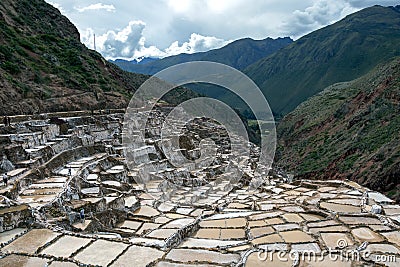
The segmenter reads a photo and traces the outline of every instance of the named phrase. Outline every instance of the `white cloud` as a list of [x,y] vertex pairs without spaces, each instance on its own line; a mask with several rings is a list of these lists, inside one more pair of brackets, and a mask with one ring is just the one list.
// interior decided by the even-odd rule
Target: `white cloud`
[[338,0],[334,1],[326,0],[321,0],[317,1],[314,1],[313,5],[308,7],[303,10],[295,10],[289,20],[283,23],[282,30],[288,34],[294,37],[299,37],[305,34],[322,27],[332,23],[345,16],[358,10],[358,9],[351,6],[351,4],[344,0]]
[[182,53],[191,53],[208,51],[209,50],[219,48],[229,43],[231,41],[227,41],[215,37],[203,36],[199,34],[192,33],[190,37],[189,41],[185,42],[180,46],[178,41],[173,42],[165,51],[168,55],[176,55]]
[[[346,15],[365,7],[377,4],[386,6],[398,4],[398,0],[306,0],[299,1],[289,0],[153,0],[86,0],[46,0],[63,8],[62,12],[76,25],[89,48],[93,48],[92,37],[87,38],[87,28],[93,29],[96,34],[98,46],[97,50],[107,57],[129,55],[135,57],[143,55],[164,56],[180,51],[185,52],[202,51],[209,48],[216,48],[226,40],[234,40],[247,37],[258,39],[282,37],[288,36],[296,38],[341,19]],[[130,37],[130,42],[116,36],[130,21],[142,21],[146,23],[145,28],[138,25],[132,26],[130,34],[121,34]],[[87,15],[91,11],[100,10],[101,15]],[[108,49],[101,46],[107,39]],[[196,32],[197,37],[191,35]],[[117,51],[120,47],[124,50]]]
[[75,8],[76,10],[80,12],[84,12],[90,10],[104,10],[110,12],[115,11],[116,7],[115,9],[114,5],[108,5],[101,3],[95,3],[97,4],[92,4],[88,6],[80,8]]
[[[135,59],[145,57],[163,57],[180,54],[181,53],[193,53],[206,51],[224,46],[230,42],[215,37],[203,36],[199,34],[192,33],[188,41],[181,44],[177,41],[173,42],[170,46],[163,51],[153,45],[146,45],[146,40],[143,34],[146,24],[142,21],[131,21],[126,27],[119,31],[109,31],[102,35],[96,36],[96,50],[102,53],[108,59],[122,58],[129,59]],[[89,28],[81,35],[82,42],[92,49],[94,48],[94,33],[93,29]]]
[[146,25],[143,21],[130,21],[128,26],[117,32],[113,31],[109,31],[106,33],[97,37],[97,47],[100,52],[105,56],[109,58],[130,58],[135,57],[135,53],[138,51],[142,51],[145,47],[144,46],[145,39],[143,36],[143,31]]

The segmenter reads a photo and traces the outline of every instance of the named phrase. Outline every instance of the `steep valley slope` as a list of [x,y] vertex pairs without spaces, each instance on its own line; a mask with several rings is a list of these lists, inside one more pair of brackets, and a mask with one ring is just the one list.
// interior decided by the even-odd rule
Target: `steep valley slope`
[[387,62],[396,56],[400,56],[400,6],[392,7],[373,6],[352,14],[338,22],[313,32],[299,39],[268,57],[261,60],[247,67],[244,71],[261,89],[268,100],[274,113],[278,115],[285,115],[301,103],[322,90],[326,87],[339,82],[351,81],[369,72],[378,64]]
[[277,165],[292,171],[297,178],[340,179],[348,179],[353,180],[374,190],[385,192],[391,197],[400,200],[400,137],[400,57],[385,65],[381,65],[366,75],[352,82],[335,84],[302,104],[292,112],[285,116],[278,127],[279,147],[277,157]]
[[[107,61],[97,52],[86,48],[80,41],[79,33],[75,26],[55,8],[42,0],[1,0],[0,5],[0,115],[22,114],[89,109],[120,108],[126,107],[132,94],[149,76],[125,72],[115,65]],[[170,95],[172,100],[191,95],[191,91],[179,89],[178,95]]]

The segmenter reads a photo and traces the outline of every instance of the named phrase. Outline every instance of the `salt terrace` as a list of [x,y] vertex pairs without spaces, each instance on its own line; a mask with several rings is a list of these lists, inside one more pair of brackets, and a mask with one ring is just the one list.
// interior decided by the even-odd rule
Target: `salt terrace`
[[[271,172],[260,186],[254,187],[250,180],[256,175],[251,164],[257,159],[258,148],[252,144],[249,158],[230,157],[229,143],[222,127],[201,119],[186,128],[185,139],[180,151],[189,158],[199,158],[199,141],[204,133],[210,133],[218,148],[214,159],[204,157],[187,167],[175,167],[169,163],[160,149],[160,135],[158,127],[163,113],[161,108],[151,116],[146,112],[138,110],[138,115],[149,116],[150,127],[146,132],[146,145],[134,147],[137,163],[128,169],[122,141],[124,113],[117,111],[104,113],[48,114],[33,119],[26,116],[13,117],[13,125],[1,127],[0,146],[4,156],[0,166],[9,176],[8,184],[0,187],[0,237],[1,251],[0,266],[247,266],[373,266],[377,265],[398,266],[400,259],[400,207],[381,194],[349,181],[292,181],[279,171]],[[228,176],[235,170],[241,172],[242,180],[232,183]],[[142,158],[151,158],[152,170],[147,180],[141,174],[151,164]],[[78,215],[83,208],[86,217],[83,222]],[[146,189],[138,182],[138,178],[146,180]],[[311,258],[301,257],[302,253],[313,254]],[[206,149],[213,149],[212,145],[203,143]],[[355,253],[361,257],[350,258]]]

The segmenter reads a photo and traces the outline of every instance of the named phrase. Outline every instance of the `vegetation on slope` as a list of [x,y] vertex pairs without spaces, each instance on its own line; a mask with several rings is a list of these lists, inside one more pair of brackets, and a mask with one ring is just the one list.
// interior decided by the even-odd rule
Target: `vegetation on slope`
[[249,66],[245,71],[259,86],[267,98],[274,113],[282,115],[286,114],[308,98],[321,91],[326,87],[335,83],[353,80],[369,72],[378,64],[387,62],[395,56],[400,56],[400,6],[392,7],[373,6],[350,15],[336,23],[311,33],[303,37],[272,55]]
[[348,179],[353,180],[374,190],[385,192],[390,196],[399,199],[400,153],[400,57],[390,63],[378,67],[363,77],[351,82],[335,84],[302,104],[292,112],[285,116],[278,128],[279,147],[277,157],[277,164],[288,170],[293,171],[298,178],[339,179]]
[[[41,112],[88,109],[121,108],[126,106],[133,92],[146,80],[148,76],[124,72],[116,66],[108,62],[97,52],[87,49],[80,41],[79,33],[73,24],[56,9],[42,0],[1,0],[0,6],[0,114],[29,114]],[[185,91],[183,95],[192,93]]]

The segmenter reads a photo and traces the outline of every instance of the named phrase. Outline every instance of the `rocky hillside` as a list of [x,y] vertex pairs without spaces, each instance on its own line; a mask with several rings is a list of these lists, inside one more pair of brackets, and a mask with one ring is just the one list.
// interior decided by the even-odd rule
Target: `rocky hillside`
[[288,170],[292,170],[297,177],[304,178],[333,179],[351,179],[372,189],[384,192],[400,201],[400,184],[399,180],[400,172],[400,57],[388,64],[380,66],[361,78],[348,83],[341,83],[332,86],[302,104],[283,119],[278,128],[279,146],[277,157],[277,164]]
[[253,63],[277,51],[293,42],[288,36],[284,38],[276,38],[278,39],[267,38],[263,40],[255,40],[248,38],[237,40],[221,48],[208,51],[191,54],[181,54],[164,58],[159,60],[155,60],[142,64],[138,64],[134,62],[119,60],[113,62],[125,70],[137,73],[150,74],[155,74],[163,69],[173,65],[193,61],[212,61],[228,65],[237,69],[241,70]]
[[29,114],[41,112],[125,107],[134,91],[143,83],[147,76],[124,72],[115,65],[108,62],[97,52],[87,49],[80,41],[79,33],[73,24],[56,9],[42,0],[1,0],[0,5],[0,114]]
[[377,64],[387,62],[395,56],[400,56],[400,6],[392,7],[373,6],[350,15],[336,23],[311,33],[303,37],[272,55],[249,66],[245,71],[259,86],[267,98],[275,114],[287,114],[303,101],[321,91],[326,87],[338,82],[350,81],[370,72]]

